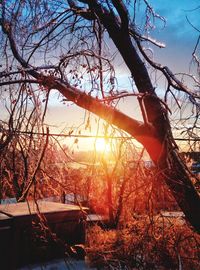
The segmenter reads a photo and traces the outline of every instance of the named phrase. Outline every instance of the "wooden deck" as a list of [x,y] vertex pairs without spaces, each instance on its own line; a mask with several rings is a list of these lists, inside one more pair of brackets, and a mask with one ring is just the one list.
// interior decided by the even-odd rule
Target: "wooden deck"
[[[85,230],[86,208],[80,210],[80,207],[73,205],[68,205],[59,203],[40,201],[37,204],[32,201],[28,203],[26,202],[21,203],[4,205],[0,205],[0,256],[1,268],[3,263],[4,269],[15,269],[17,267],[42,260],[46,260],[64,255],[65,249],[65,245],[82,244],[85,242]],[[42,222],[41,217],[45,217]]]

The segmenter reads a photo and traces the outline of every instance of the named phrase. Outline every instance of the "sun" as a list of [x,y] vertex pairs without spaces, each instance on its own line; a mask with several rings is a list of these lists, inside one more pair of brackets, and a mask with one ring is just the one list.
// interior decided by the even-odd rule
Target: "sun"
[[109,143],[103,138],[97,138],[95,141],[95,147],[96,151],[101,152],[109,152],[111,151]]

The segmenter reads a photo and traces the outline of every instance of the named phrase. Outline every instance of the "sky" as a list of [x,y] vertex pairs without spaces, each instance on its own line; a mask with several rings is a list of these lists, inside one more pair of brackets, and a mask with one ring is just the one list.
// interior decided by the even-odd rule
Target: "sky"
[[[166,48],[162,52],[160,57],[161,61],[165,62],[173,68],[176,69],[188,69],[188,65],[191,59],[191,53],[198,38],[199,32],[195,31],[189,23],[188,24],[187,18],[196,28],[200,29],[200,0],[177,0],[173,1],[161,0],[156,1],[151,1],[153,5],[155,4],[157,12],[166,18],[166,27],[161,31],[156,31],[157,37],[161,40],[166,44]],[[174,61],[174,56],[176,57],[178,61]],[[199,9],[195,8],[199,7]]]
[[[163,49],[153,48],[154,52],[154,57],[156,61],[168,66],[174,71],[188,72],[191,59],[191,54],[193,50],[199,34],[199,32],[195,31],[187,21],[186,16],[187,16],[189,20],[196,28],[200,29],[200,8],[196,9],[200,4],[200,0],[176,0],[172,1],[164,0],[152,0],[148,2],[154,7],[155,11],[166,19],[166,25],[164,29],[162,23],[158,23],[155,29],[150,34],[159,41],[167,46]],[[54,91],[51,95],[49,107],[46,118],[46,122],[51,124],[51,132],[65,132],[68,127],[72,127],[72,129],[80,125],[84,122],[85,112],[84,110],[70,103],[63,105],[57,97],[57,95]],[[122,111],[140,120],[141,116],[138,104],[137,105],[133,97],[122,101],[119,106]],[[117,75],[119,86],[120,88],[125,89],[130,88],[130,77],[126,68],[124,68],[122,60],[119,57],[118,62]],[[96,131],[95,126],[91,132],[84,130],[84,124],[81,127],[83,133],[95,135]],[[88,142],[84,141],[79,143],[80,149],[88,149]],[[68,141],[66,141],[67,145]]]
[[[150,33],[151,36],[160,42],[164,43],[167,47],[160,49],[151,46],[154,52],[153,56],[155,61],[167,66],[175,72],[188,72],[191,60],[191,55],[200,32],[194,30],[191,25],[187,21],[186,16],[193,25],[198,29],[200,29],[200,7],[200,0],[176,0],[172,1],[166,0],[149,0],[149,3],[154,7],[155,11],[166,19],[166,24],[164,28],[162,22],[157,21],[156,26]],[[74,133],[77,133],[77,126],[82,134],[89,134],[93,135],[97,133],[95,119],[92,120],[91,131],[85,128],[84,120],[88,117],[84,110],[69,102],[64,104],[58,96],[57,91],[52,91],[50,95],[50,99],[45,121],[50,127],[50,132],[59,133],[59,132],[66,133],[70,130],[74,130]],[[122,60],[119,56],[116,61],[116,74],[118,81],[119,89],[131,89],[131,84],[130,75],[127,69],[124,65]],[[125,113],[141,121],[141,116],[140,109],[135,97],[131,97],[120,101],[119,105],[119,109]],[[79,144],[74,147],[79,149],[80,150],[87,150],[93,147],[93,142],[91,145],[91,141],[85,139],[81,139]],[[65,143],[74,146],[74,141],[74,139],[69,140],[65,139]],[[141,26],[144,21],[144,16],[140,16]],[[110,45],[110,50],[115,50],[114,46]]]

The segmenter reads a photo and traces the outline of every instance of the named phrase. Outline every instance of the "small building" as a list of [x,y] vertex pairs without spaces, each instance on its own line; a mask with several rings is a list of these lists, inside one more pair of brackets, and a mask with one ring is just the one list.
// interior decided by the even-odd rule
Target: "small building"
[[200,162],[194,162],[193,164],[192,162],[191,169],[192,173],[197,174],[197,175],[200,174]]
[[86,208],[82,209],[78,206],[44,201],[38,201],[38,204],[32,201],[28,203],[26,202],[4,205],[0,205],[0,263],[1,269],[15,269],[21,266],[54,258],[64,257],[68,247],[75,244],[84,244],[85,240],[85,230]]

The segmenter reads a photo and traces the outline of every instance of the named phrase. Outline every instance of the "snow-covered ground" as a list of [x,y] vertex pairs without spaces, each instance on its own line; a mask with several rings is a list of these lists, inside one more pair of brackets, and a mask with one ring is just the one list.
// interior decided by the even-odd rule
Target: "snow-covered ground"
[[96,270],[96,268],[91,268],[87,265],[85,261],[81,260],[77,261],[78,260],[69,259],[65,260],[61,259],[57,260],[55,260],[43,263],[32,265],[27,266],[17,269],[20,270]]

